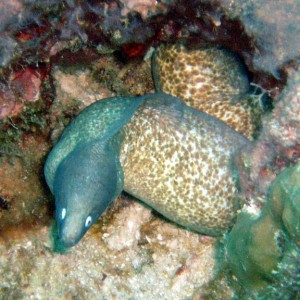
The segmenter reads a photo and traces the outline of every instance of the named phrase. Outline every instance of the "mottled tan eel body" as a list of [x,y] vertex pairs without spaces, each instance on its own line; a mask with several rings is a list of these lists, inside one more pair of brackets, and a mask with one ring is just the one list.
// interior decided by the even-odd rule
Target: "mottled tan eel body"
[[148,96],[123,130],[125,137],[121,149],[120,160],[124,173],[124,190],[140,199],[169,219],[190,229],[209,235],[216,236],[222,234],[232,225],[236,213],[241,204],[236,196],[237,188],[233,165],[231,160],[234,152],[247,143],[247,140],[222,122],[204,113],[191,108],[185,105],[178,99],[165,94],[153,94]]
[[205,112],[221,120],[228,125],[248,138],[251,138],[257,126],[257,117],[253,105],[249,105],[248,97],[244,97],[249,88],[249,81],[244,67],[234,54],[228,50],[216,47],[201,49],[188,49],[182,45],[175,44],[175,45],[160,45],[155,52],[153,62],[153,72],[156,89],[163,92],[179,97],[188,105]]

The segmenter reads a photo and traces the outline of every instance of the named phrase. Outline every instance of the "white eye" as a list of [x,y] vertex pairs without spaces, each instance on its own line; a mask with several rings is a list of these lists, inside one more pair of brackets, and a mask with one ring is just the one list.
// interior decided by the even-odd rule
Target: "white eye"
[[92,217],[90,216],[88,216],[85,222],[85,227],[89,227],[91,225],[92,221]]
[[61,211],[61,219],[63,220],[65,218],[66,214],[66,208],[63,208]]

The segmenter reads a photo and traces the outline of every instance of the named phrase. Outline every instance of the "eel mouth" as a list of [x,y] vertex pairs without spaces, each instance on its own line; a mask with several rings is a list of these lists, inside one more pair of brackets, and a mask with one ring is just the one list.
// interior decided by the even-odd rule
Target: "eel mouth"
[[69,248],[70,248],[74,246],[79,242],[75,241],[70,241],[60,240],[60,243],[64,246],[62,247]]
[[67,248],[75,246],[82,238],[84,235],[86,231],[82,231],[82,228],[79,226],[73,226],[76,225],[81,224],[77,222],[74,222],[74,220],[67,219],[62,222],[58,222],[58,236],[59,242],[63,247]]
[[59,234],[59,241],[62,246],[66,248],[69,248],[74,246],[78,243],[81,238],[70,238],[70,237]]

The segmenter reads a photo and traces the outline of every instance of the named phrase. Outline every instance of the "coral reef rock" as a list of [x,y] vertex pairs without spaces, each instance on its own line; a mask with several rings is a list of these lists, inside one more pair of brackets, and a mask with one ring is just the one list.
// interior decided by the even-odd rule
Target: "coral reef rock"
[[5,299],[71,299],[78,297],[85,299],[176,299],[185,299],[192,296],[194,291],[208,282],[214,273],[214,250],[211,243],[202,243],[199,235],[184,230],[151,216],[151,211],[137,202],[129,201],[123,198],[118,200],[115,205],[120,207],[115,211],[108,223],[108,218],[94,228],[79,245],[64,253],[54,253],[49,235],[49,226],[28,229],[22,234],[15,235],[13,231],[7,232],[5,236],[1,235],[0,244],[0,267],[1,278],[0,294]]

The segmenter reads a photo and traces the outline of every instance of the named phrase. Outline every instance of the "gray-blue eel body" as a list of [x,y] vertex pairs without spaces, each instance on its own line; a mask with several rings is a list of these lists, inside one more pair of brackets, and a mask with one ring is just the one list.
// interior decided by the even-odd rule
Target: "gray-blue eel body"
[[55,198],[59,239],[67,248],[79,242],[86,232],[116,197],[124,190],[149,205],[169,219],[192,230],[208,235],[217,236],[229,229],[240,206],[240,202],[236,196],[237,189],[232,162],[232,153],[249,142],[243,136],[213,117],[187,106],[178,98],[161,93],[136,97],[117,97],[99,101],[88,107],[77,116],[65,130],[61,138],[48,156],[45,167],[46,180]]

